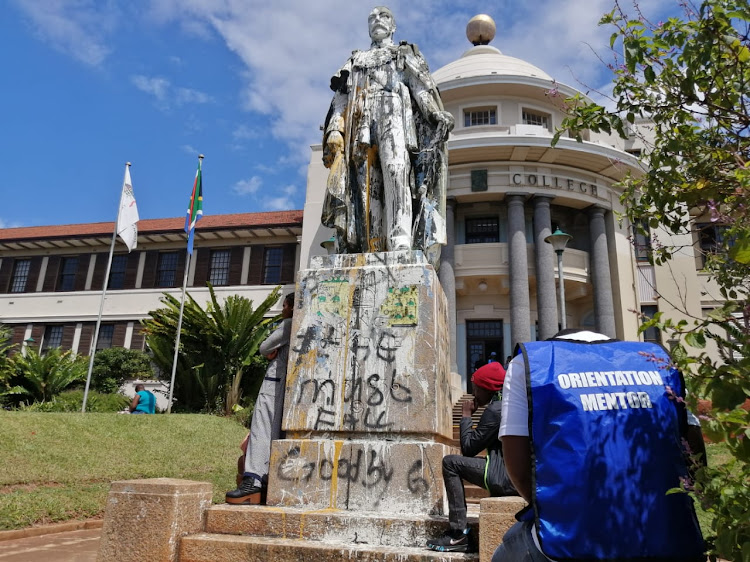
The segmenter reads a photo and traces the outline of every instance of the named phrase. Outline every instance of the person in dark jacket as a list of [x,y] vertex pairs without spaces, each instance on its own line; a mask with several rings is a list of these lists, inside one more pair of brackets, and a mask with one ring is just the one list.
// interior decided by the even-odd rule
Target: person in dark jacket
[[[460,424],[460,437],[461,455],[447,455],[442,461],[443,475],[449,506],[449,527],[445,534],[439,538],[427,542],[428,548],[438,551],[468,552],[473,549],[474,544],[467,523],[467,512],[463,480],[487,489],[492,496],[517,496],[518,492],[514,488],[507,473],[502,454],[502,445],[498,438],[498,432],[501,422],[501,393],[506,371],[499,362],[495,361],[477,369],[472,376],[474,395],[474,401],[465,400],[462,405],[462,418]],[[472,414],[480,407],[487,405],[477,425],[476,429],[472,429]],[[485,448],[487,453],[485,458],[475,458]]]

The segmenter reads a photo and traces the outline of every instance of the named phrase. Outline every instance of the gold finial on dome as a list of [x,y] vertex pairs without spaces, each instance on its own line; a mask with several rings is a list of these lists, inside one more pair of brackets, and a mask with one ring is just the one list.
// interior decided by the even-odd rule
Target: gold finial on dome
[[496,24],[491,16],[484,14],[479,14],[472,18],[467,25],[466,30],[466,36],[473,45],[486,45],[491,42],[495,35],[496,29]]

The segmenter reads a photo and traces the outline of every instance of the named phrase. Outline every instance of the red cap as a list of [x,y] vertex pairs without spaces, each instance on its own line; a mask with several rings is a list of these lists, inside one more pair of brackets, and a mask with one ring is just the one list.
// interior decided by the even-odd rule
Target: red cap
[[483,388],[494,392],[500,389],[504,383],[506,372],[505,370],[499,362],[492,362],[481,367],[474,372],[472,376],[472,382],[477,385]]

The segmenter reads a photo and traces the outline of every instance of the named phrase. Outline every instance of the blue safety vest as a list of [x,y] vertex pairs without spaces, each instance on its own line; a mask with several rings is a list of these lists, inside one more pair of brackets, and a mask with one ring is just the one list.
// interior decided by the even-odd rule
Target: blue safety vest
[[679,397],[684,396],[684,384],[680,372],[669,367],[669,357],[661,346],[649,343],[613,341],[585,343],[561,340],[526,343],[518,346],[526,363],[530,440],[532,455],[532,504],[536,527],[543,552],[554,560],[681,561],[705,560],[703,541],[690,497],[684,493],[666,494],[669,489],[680,487],[680,478],[688,476],[680,440],[686,426],[686,410]]

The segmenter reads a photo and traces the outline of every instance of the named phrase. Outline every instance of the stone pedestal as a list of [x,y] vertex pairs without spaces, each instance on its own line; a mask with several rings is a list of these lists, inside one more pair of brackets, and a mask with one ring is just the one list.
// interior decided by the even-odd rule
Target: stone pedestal
[[479,562],[490,562],[494,551],[501,542],[504,535],[511,526],[516,523],[515,514],[527,505],[526,501],[520,497],[491,497],[481,499],[480,504],[479,535]]
[[166,478],[113,482],[108,496],[99,552],[97,560],[103,562],[146,560],[157,562],[174,562],[178,560],[178,545],[180,537],[189,533],[195,533],[204,530],[204,513],[212,504],[212,487],[210,483]]
[[442,514],[444,510],[441,459],[452,450],[446,444],[452,437],[449,340],[446,300],[435,272],[420,252],[392,252],[369,254],[339,255],[313,258],[310,269],[299,272],[287,378],[283,426],[287,439],[273,442],[269,480],[268,504],[390,513]]

